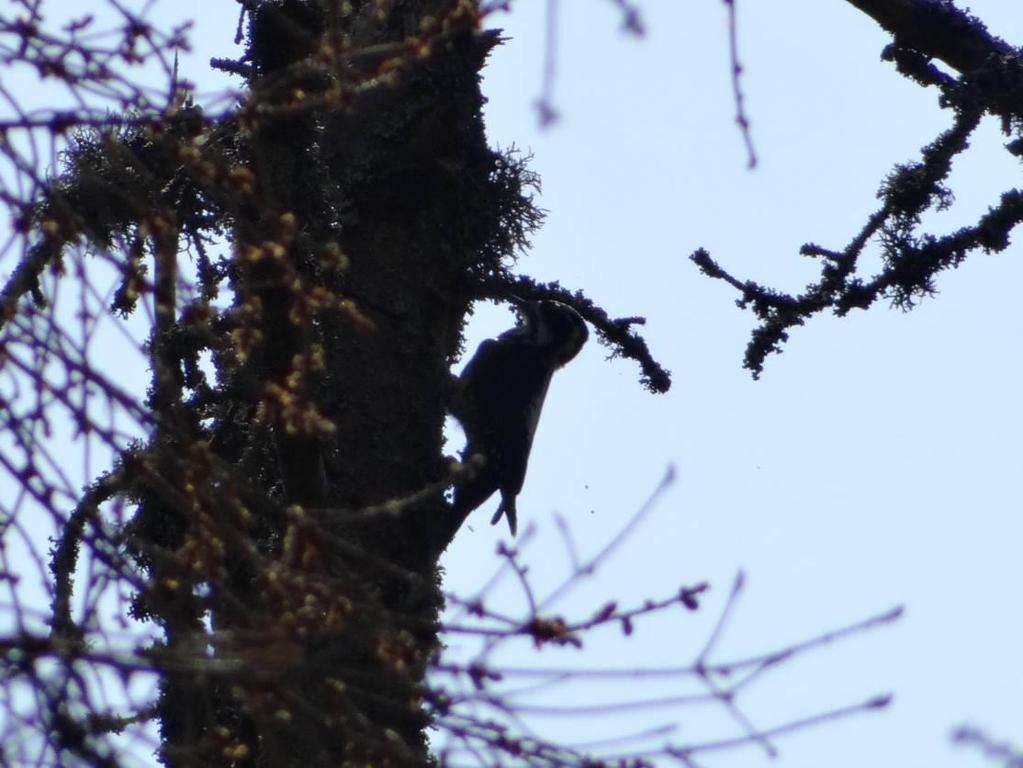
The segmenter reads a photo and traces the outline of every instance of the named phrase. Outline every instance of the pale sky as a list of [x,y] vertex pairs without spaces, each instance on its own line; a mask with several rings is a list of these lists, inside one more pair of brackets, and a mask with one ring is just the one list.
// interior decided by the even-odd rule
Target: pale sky
[[[743,84],[760,166],[751,173],[734,119],[724,3],[641,3],[649,34],[640,40],[621,35],[613,3],[561,2],[555,105],[562,120],[540,131],[532,105],[541,91],[542,3],[518,3],[514,14],[498,22],[512,40],[494,53],[485,83],[490,141],[532,150],[549,216],[521,270],[580,289],[615,314],[648,316],[644,336],[675,378],[669,395],[650,396],[636,383],[636,366],[592,344],[552,384],[520,507],[521,524],[540,527],[526,554],[535,583],[555,583],[565,558],[551,513],[567,518],[581,552],[593,552],[629,517],[672,464],[679,479],[591,588],[572,594],[563,609],[581,618],[607,595],[627,602],[661,596],[677,584],[708,580],[714,589],[702,612],[643,623],[628,640],[606,631],[577,661],[586,667],[685,664],[701,649],[740,568],[749,584],[721,642],[719,659],[767,651],[904,604],[902,622],[821,650],[772,672],[739,699],[744,712],[760,729],[891,691],[892,708],[778,739],[779,766],[983,766],[991,763],[950,743],[949,731],[966,722],[1023,745],[1023,628],[1017,596],[1023,565],[1018,337],[1019,246],[997,256],[977,255],[939,280],[940,295],[906,315],[879,305],[841,320],[823,316],[794,332],[782,355],[769,358],[762,380],[754,383],[740,365],[753,318],[735,307],[732,288],[699,275],[687,256],[701,246],[736,275],[794,292],[816,277],[817,264],[797,254],[804,241],[842,249],[878,205],[874,194],[894,163],[910,161],[951,122],[932,92],[906,81],[879,57],[888,39],[870,19],[842,0],[782,0],[738,5]],[[930,224],[941,234],[968,223],[1018,182],[1018,162],[1005,152],[996,124],[988,120],[951,177],[957,203]],[[610,735],[634,723],[678,723],[677,740],[697,742],[742,733],[718,708],[645,711],[636,722],[621,717],[549,720],[546,732]],[[492,566],[495,538],[483,515],[457,541],[446,562],[450,588],[468,592]],[[969,4],[994,33],[1019,44],[1023,5],[987,0]],[[588,704],[689,690],[634,681],[584,695]],[[750,766],[770,763],[757,747],[700,759],[704,766]],[[526,647],[507,664],[563,663],[562,655],[535,656]],[[485,336],[510,320],[497,310]],[[522,607],[510,584],[508,603]]]
[[[511,40],[494,52],[484,81],[490,142],[532,151],[549,220],[519,264],[521,272],[581,289],[615,315],[648,317],[643,335],[675,380],[669,395],[649,395],[637,382],[637,366],[592,343],[552,382],[520,504],[520,529],[538,526],[522,552],[539,595],[563,578],[568,556],[553,519],[563,515],[582,557],[599,549],[647,498],[671,465],[678,475],[641,526],[599,573],[554,608],[584,618],[612,597],[628,605],[706,580],[713,587],[701,611],[638,621],[632,637],[602,629],[578,652],[535,651],[525,642],[495,659],[512,666],[568,665],[596,668],[688,665],[706,642],[738,570],[746,573],[747,587],[711,660],[725,660],[769,651],[904,605],[902,622],[816,651],[768,674],[738,699],[743,711],[759,729],[893,692],[893,707],[777,739],[782,768],[882,765],[979,767],[991,764],[949,742],[952,728],[967,722],[1023,746],[1023,628],[1016,595],[1023,574],[1020,433],[1017,286],[1023,282],[1018,245],[997,256],[976,255],[939,281],[940,295],[907,315],[878,306],[839,321],[825,316],[794,332],[782,355],[769,358],[762,380],[754,383],[740,365],[753,318],[735,307],[731,288],[701,276],[687,256],[702,246],[734,274],[794,292],[816,277],[817,264],[797,254],[804,241],[841,249],[878,205],[874,194],[894,163],[910,161],[951,122],[932,92],[908,82],[879,58],[888,37],[844,0],[781,0],[738,3],[743,86],[760,164],[751,172],[734,118],[724,3],[642,2],[648,34],[641,40],[621,34],[614,3],[562,1],[553,102],[562,119],[541,131],[532,105],[541,92],[544,3],[518,1],[513,15],[494,17]],[[582,741],[664,724],[678,727],[671,739],[686,744],[742,734],[735,721],[711,705],[596,717],[529,719],[529,725],[555,739]],[[957,205],[929,223],[941,234],[969,222],[1018,181],[1018,166],[989,120],[952,176]],[[181,72],[210,92],[224,81],[206,77],[209,56],[231,56],[236,3],[183,2],[156,6],[181,17],[202,13]],[[477,512],[444,559],[448,590],[470,596],[498,565],[495,548],[508,529],[489,526],[491,505]],[[629,681],[541,692],[529,704],[613,702],[692,692],[679,682]],[[971,10],[1010,43],[1021,43],[1023,6],[1004,0],[973,0]],[[513,322],[505,310],[483,308],[474,320],[469,348]],[[700,766],[728,768],[770,763],[761,750],[750,748],[699,759]],[[521,594],[510,581],[491,595],[487,605],[511,614],[524,610]],[[456,637],[452,653],[472,652]]]

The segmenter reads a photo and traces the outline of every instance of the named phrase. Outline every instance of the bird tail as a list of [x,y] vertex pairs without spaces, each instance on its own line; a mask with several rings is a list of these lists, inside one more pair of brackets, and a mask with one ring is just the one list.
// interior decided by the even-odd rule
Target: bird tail
[[492,525],[497,524],[503,515],[507,516],[510,531],[512,536],[515,537],[517,529],[517,517],[516,500],[514,496],[506,497],[502,495],[501,501],[496,511],[491,520]]

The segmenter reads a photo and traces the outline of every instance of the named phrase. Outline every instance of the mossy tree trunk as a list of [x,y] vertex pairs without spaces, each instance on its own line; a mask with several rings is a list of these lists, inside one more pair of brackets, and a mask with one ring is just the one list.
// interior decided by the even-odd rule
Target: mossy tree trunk
[[[424,674],[437,644],[437,613],[441,605],[435,562],[453,533],[441,491],[450,469],[441,449],[451,364],[461,349],[463,318],[538,219],[523,189],[530,181],[522,168],[488,149],[484,135],[478,74],[496,37],[481,30],[475,4],[445,0],[349,3],[288,1],[257,5],[249,14],[246,56],[233,67],[248,79],[248,95],[235,115],[210,131],[189,174],[216,207],[217,222],[230,233],[230,256],[209,274],[208,295],[229,286],[232,305],[222,328],[230,341],[216,348],[217,385],[209,397],[213,439],[196,420],[187,440],[177,426],[156,435],[154,453],[180,457],[209,444],[207,494],[197,513],[172,503],[152,483],[145,488],[135,530],[140,551],[174,553],[166,558],[141,557],[162,588],[143,597],[140,610],[166,627],[168,660],[209,643],[214,659],[232,669],[208,674],[166,663],[161,701],[165,761],[177,765],[411,765],[428,763]],[[207,638],[201,622],[206,610],[214,632]],[[433,486],[414,503],[399,501]]]

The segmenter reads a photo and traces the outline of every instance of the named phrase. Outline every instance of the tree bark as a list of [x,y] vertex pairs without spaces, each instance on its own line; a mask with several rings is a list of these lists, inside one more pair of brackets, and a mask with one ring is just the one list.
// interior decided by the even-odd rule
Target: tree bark
[[373,516],[359,512],[442,482],[448,467],[441,447],[451,364],[461,349],[464,316],[480,289],[477,276],[499,272],[509,254],[508,211],[524,207],[519,188],[499,180],[499,157],[485,145],[479,72],[496,36],[480,31],[474,5],[447,0],[397,2],[385,13],[377,2],[338,4],[286,0],[257,7],[249,27],[250,99],[241,107],[235,159],[259,184],[234,211],[232,280],[242,337],[257,340],[221,365],[220,378],[248,401],[221,419],[221,459],[236,465],[254,456],[248,479],[280,503],[260,511],[242,496],[236,502],[255,514],[250,542],[227,543],[226,576],[214,594],[214,643],[219,659],[244,659],[247,675],[211,685],[207,733],[166,752],[181,764],[210,764],[271,766],[424,765],[428,763],[424,677],[429,659],[438,647],[439,580],[435,562],[446,544],[448,506],[439,492],[412,506]]

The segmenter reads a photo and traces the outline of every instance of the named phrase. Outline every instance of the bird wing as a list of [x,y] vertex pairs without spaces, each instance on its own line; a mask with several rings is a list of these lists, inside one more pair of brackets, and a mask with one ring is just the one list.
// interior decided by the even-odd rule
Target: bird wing
[[526,343],[515,343],[515,337],[505,337],[500,340],[485,340],[461,374],[450,411],[462,424],[468,439],[467,453],[480,452],[496,463],[502,490],[516,494],[521,490],[533,437],[550,380],[550,371]]
[[450,412],[461,423],[467,434],[473,431],[479,420],[477,403],[487,387],[492,384],[502,368],[506,366],[499,343],[492,339],[487,339],[480,344],[476,352],[470,359],[458,378],[449,408]]

